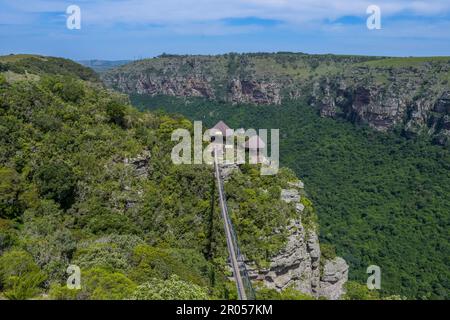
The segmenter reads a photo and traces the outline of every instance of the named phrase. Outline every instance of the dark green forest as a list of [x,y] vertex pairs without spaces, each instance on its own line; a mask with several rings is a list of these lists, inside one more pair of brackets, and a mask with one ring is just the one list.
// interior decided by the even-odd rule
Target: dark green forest
[[140,109],[157,111],[161,114],[182,114],[192,120],[202,120],[206,126],[212,126],[219,120],[224,120],[231,128],[280,128],[280,160],[282,165],[291,168],[305,181],[307,191],[314,202],[319,216],[321,242],[335,245],[337,254],[345,258],[350,266],[350,278],[364,284],[367,278],[366,269],[371,263],[380,266],[382,271],[382,294],[395,294],[418,299],[448,299],[450,288],[450,246],[449,242],[450,196],[450,151],[431,144],[420,137],[409,139],[402,137],[400,130],[389,133],[376,132],[364,126],[354,125],[343,120],[321,118],[315,110],[300,101],[286,102],[279,106],[234,105],[200,99],[183,99],[159,96],[154,97],[134,95],[131,102]]
[[[280,200],[280,192],[299,177],[306,183],[306,194],[301,194],[313,220],[318,213],[322,253],[343,256],[351,266],[345,299],[380,299],[379,293],[369,292],[365,286],[367,265],[376,264],[382,268],[382,298],[394,295],[420,299],[449,298],[449,266],[450,158],[449,151],[420,139],[407,140],[398,132],[382,134],[344,121],[320,118],[314,110],[299,101],[276,106],[232,105],[198,99],[185,100],[165,97],[130,97],[106,89],[93,71],[65,59],[18,55],[0,57],[0,299],[236,299],[236,292],[227,263],[227,252],[214,187],[212,168],[207,165],[173,165],[169,155],[172,149],[171,133],[178,128],[192,129],[192,120],[203,120],[208,127],[223,119],[232,127],[281,129],[281,165],[291,169],[282,168],[277,176],[260,176],[258,167],[246,165],[232,175],[225,188],[232,217],[243,253],[260,268],[266,267],[270,258],[286,244],[285,226],[296,214],[295,207]],[[313,298],[291,288],[278,292],[255,285],[258,299],[309,299]],[[68,290],[66,268],[72,264],[81,267],[83,287],[78,290]]]

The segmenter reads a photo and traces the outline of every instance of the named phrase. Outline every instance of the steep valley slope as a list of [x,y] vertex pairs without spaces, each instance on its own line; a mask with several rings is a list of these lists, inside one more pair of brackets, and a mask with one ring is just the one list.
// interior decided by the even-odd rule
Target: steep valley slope
[[450,248],[448,235],[450,212],[450,159],[449,155],[450,119],[450,57],[429,57],[405,58],[321,55],[281,52],[280,53],[228,54],[215,56],[163,55],[156,58],[140,60],[109,71],[101,76],[104,82],[110,87],[132,95],[133,104],[142,109],[162,110],[182,114],[193,120],[202,120],[210,125],[219,120],[224,120],[235,128],[281,128],[281,161],[305,180],[318,210],[321,227],[321,239],[334,244],[350,265],[350,277],[361,282],[367,278],[366,267],[372,264],[381,265],[383,272],[383,291],[418,298],[447,298],[449,293],[449,264]]
[[[170,154],[175,142],[171,141],[172,131],[181,127],[192,131],[192,123],[184,117],[139,111],[131,106],[127,96],[106,89],[92,71],[68,60],[48,57],[19,55],[0,58],[0,299],[235,299],[236,292],[227,262],[226,245],[214,190],[214,182],[211,165],[173,165]],[[282,168],[277,176],[260,176],[257,166],[245,165],[231,171],[225,187],[233,220],[259,299],[313,299],[321,297],[332,299],[351,297],[351,289],[344,295],[349,266],[328,245],[319,245],[317,215],[302,183],[290,169]],[[73,290],[66,287],[67,269],[70,264],[81,268],[81,289]],[[357,293],[364,289],[363,285],[356,285]],[[366,290],[369,298],[379,297]]]
[[188,56],[166,55],[151,59],[140,60],[109,71],[103,74],[102,78],[108,86],[129,94],[164,95],[183,97],[200,97],[232,103],[251,103],[259,105],[281,105],[285,101],[292,99],[308,100],[309,104],[316,107],[322,116],[344,118],[356,123],[366,123],[380,131],[399,129],[405,135],[411,137],[424,134],[435,143],[450,146],[450,57],[422,58],[400,58],[353,56],[313,55],[298,53],[280,53],[274,54],[256,53],[254,54],[230,54],[215,56]]
[[321,244],[327,243],[336,246],[337,254],[345,258],[350,267],[349,278],[364,284],[367,278],[366,268],[374,263],[382,268],[382,291],[388,294],[399,294],[413,298],[446,298],[449,292],[449,257],[450,249],[448,236],[450,204],[450,152],[440,146],[431,144],[425,139],[406,139],[394,133],[380,133],[366,127],[353,125],[345,120],[324,118],[306,103],[298,102],[287,102],[279,107],[270,106],[234,105],[207,100],[135,95],[132,99],[133,103],[140,108],[182,114],[193,120],[202,120],[206,126],[213,126],[218,120],[223,120],[233,128],[280,128],[280,160],[282,165],[293,169],[304,181],[318,213]]

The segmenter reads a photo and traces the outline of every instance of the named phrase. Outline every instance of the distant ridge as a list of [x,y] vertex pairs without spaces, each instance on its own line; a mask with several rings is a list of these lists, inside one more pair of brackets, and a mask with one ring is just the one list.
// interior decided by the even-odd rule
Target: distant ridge
[[119,60],[115,61],[103,60],[99,60],[93,59],[95,60],[86,60],[76,61],[81,64],[83,64],[82,65],[90,68],[99,73],[108,71],[109,70],[113,68],[121,66],[131,62],[131,60]]

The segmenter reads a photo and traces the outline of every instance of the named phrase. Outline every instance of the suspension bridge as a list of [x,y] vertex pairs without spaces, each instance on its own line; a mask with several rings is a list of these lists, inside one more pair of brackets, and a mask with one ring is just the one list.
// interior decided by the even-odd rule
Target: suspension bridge
[[228,212],[226,197],[223,186],[224,184],[221,172],[221,166],[218,159],[218,152],[219,148],[214,149],[214,168],[219,194],[219,200],[221,213],[223,222],[229,256],[234,278],[236,284],[239,300],[255,300],[255,293],[246,269],[244,257],[241,253],[234,228]]

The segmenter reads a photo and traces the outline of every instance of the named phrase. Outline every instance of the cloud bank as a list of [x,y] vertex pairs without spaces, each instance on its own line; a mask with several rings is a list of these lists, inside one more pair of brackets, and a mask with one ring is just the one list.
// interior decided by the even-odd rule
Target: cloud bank
[[[105,52],[120,59],[136,55],[146,56],[163,52],[184,53],[217,53],[233,51],[290,51],[403,55],[450,55],[450,0],[207,0],[6,0],[0,0],[0,38],[2,42],[0,53],[32,51],[57,55],[76,55],[84,58],[101,57]],[[82,31],[69,33],[65,28],[66,8],[73,4],[80,6],[82,15]],[[382,29],[372,33],[366,29],[367,9],[371,4],[381,7]]]
[[414,17],[439,17],[450,13],[450,0],[429,0],[425,1],[403,0],[304,0],[92,0],[73,1],[71,2],[55,0],[1,0],[0,5],[9,17],[9,22],[13,14],[20,21],[30,15],[52,12],[64,12],[68,5],[75,4],[80,6],[86,23],[97,25],[120,24],[154,24],[173,25],[203,23],[223,20],[224,19],[253,17],[281,21],[287,24],[297,25],[303,23],[319,23],[325,21],[335,20],[341,17],[352,16],[365,17],[367,6],[375,4],[381,8],[383,16],[388,17],[399,15]]

